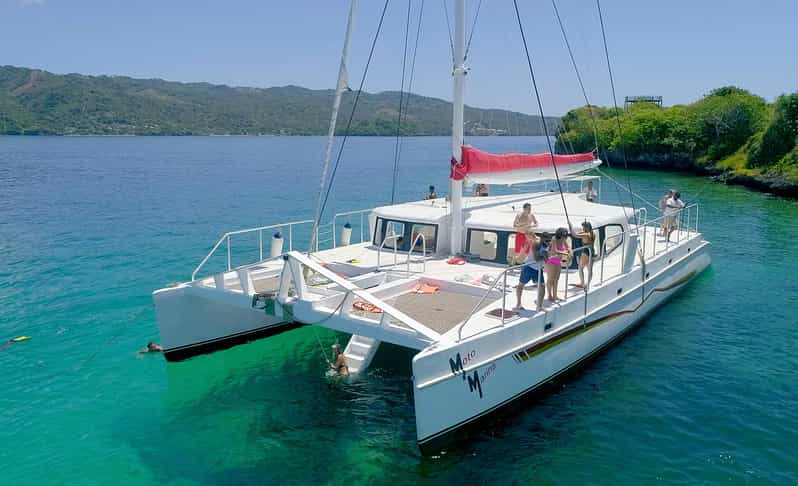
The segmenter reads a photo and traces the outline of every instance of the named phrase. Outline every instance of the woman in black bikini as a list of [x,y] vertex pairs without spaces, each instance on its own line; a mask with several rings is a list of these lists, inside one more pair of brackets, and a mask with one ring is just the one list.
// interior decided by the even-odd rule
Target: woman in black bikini
[[591,222],[585,221],[582,224],[582,231],[573,235],[581,241],[578,246],[579,248],[573,252],[578,259],[578,261],[580,283],[578,287],[582,288],[586,287],[584,276],[584,270],[587,266],[587,286],[592,280],[592,265],[593,261],[591,257],[595,258],[595,254],[594,243],[595,239]]

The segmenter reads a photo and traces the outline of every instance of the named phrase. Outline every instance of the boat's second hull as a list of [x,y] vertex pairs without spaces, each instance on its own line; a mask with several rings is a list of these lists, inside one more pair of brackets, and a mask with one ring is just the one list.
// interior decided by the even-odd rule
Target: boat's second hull
[[[559,376],[589,359],[626,334],[650,312],[669,298],[710,263],[706,245],[686,257],[680,264],[669,267],[639,289],[630,291],[608,305],[589,314],[579,323],[528,344],[520,341],[518,346],[507,343],[502,351],[494,344],[502,340],[476,340],[454,353],[450,351],[431,354],[422,358],[444,360],[451,369],[449,377],[423,380],[416,368],[424,368],[414,361],[415,388],[414,393],[418,441],[422,452],[435,452],[448,443],[467,425],[539,389]],[[514,342],[520,335],[517,330],[507,329],[506,339]]]
[[208,353],[272,335],[301,326],[293,321],[285,321],[278,317],[267,315],[263,310],[252,307],[250,299],[246,296],[189,286],[182,286],[156,291],[153,296],[164,354],[167,361],[180,361],[198,355]]

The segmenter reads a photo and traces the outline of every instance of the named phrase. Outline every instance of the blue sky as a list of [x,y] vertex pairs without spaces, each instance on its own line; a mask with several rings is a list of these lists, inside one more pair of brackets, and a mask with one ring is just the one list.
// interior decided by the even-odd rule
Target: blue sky
[[[348,0],[249,0],[217,2],[172,0],[150,1],[0,0],[0,64],[42,68],[57,73],[113,74],[263,87],[293,84],[314,88],[334,87],[347,12]],[[798,90],[798,63],[794,62],[798,45],[798,0],[765,0],[758,2],[735,0],[603,0],[603,6],[618,95],[662,94],[667,105],[691,102],[717,86],[734,84],[771,99],[782,93]],[[506,108],[529,113],[537,113],[511,0],[483,0],[469,59],[470,71],[466,91],[466,102],[474,106]],[[521,0],[521,8],[547,114],[558,115],[581,103],[581,96],[549,0]],[[557,0],[592,102],[599,104],[612,103],[594,0]],[[451,99],[449,40],[441,0],[426,0],[414,92]],[[402,47],[407,0],[392,0],[366,87],[368,91],[396,90],[400,83]],[[360,0],[350,64],[351,85],[359,79],[383,1]],[[467,0],[469,25],[478,0]],[[415,13],[422,0],[412,0]]]

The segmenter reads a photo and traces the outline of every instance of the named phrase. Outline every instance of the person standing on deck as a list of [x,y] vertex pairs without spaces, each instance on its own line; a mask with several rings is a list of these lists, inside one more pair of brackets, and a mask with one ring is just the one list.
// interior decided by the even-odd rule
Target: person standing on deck
[[[667,202],[673,195],[675,191],[671,189],[665,195],[661,197],[658,203],[659,211],[664,215],[666,211],[667,207]],[[666,236],[666,223],[664,217],[660,226],[661,232],[661,236]]]
[[[595,258],[595,251],[594,246],[595,240],[592,225],[588,220],[581,223],[582,231],[571,235],[577,249],[573,251],[573,255],[577,258],[579,273],[580,283],[576,286],[587,289],[592,279],[593,269],[592,271],[593,258]],[[587,282],[584,277],[585,269],[587,269]]]
[[666,230],[666,241],[669,241],[671,235],[674,230],[678,230],[679,217],[681,210],[685,207],[685,203],[680,198],[680,192],[676,191],[666,202],[665,218],[664,218]]
[[522,211],[516,215],[513,225],[516,232],[515,239],[515,251],[516,257],[522,255],[522,250],[527,247],[526,243],[528,235],[533,232],[532,230],[538,223],[531,211],[531,204],[526,202],[523,206]]
[[553,303],[560,300],[557,295],[559,278],[561,274],[563,265],[567,265],[571,261],[572,251],[568,241],[569,231],[564,228],[558,228],[553,239],[550,244],[548,249],[547,258],[544,268],[546,273],[546,285],[548,292],[548,300]]
[[541,245],[541,240],[532,233],[528,235],[526,248],[524,249],[527,254],[526,260],[520,274],[519,283],[516,287],[516,293],[517,301],[515,311],[524,310],[522,303],[522,296],[525,285],[532,281],[536,282],[537,288],[536,311],[542,311],[542,304],[545,293],[545,283],[543,275],[543,267],[544,257]]
[[596,202],[598,199],[598,195],[593,186],[593,181],[588,181],[586,186],[584,190],[585,198],[586,202]]
[[433,200],[437,198],[438,197],[436,193],[434,185],[430,185],[429,187],[429,191],[426,197],[427,200]]

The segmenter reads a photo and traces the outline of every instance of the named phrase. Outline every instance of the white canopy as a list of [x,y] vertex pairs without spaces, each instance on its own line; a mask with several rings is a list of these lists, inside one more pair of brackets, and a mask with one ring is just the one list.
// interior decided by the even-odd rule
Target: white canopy
[[[513,224],[516,214],[520,212],[524,203],[529,202],[532,206],[532,212],[538,222],[536,231],[554,232],[558,228],[563,227],[567,228],[567,222],[560,193],[539,193],[527,194],[525,198],[512,201],[499,201],[493,206],[484,206],[468,211],[465,223],[466,228],[487,229],[501,231],[514,231]],[[589,221],[594,228],[609,224],[620,224],[626,226],[629,218],[634,215],[633,209],[629,208],[587,202],[582,194],[564,193],[569,218],[574,229],[578,229],[583,221]]]

